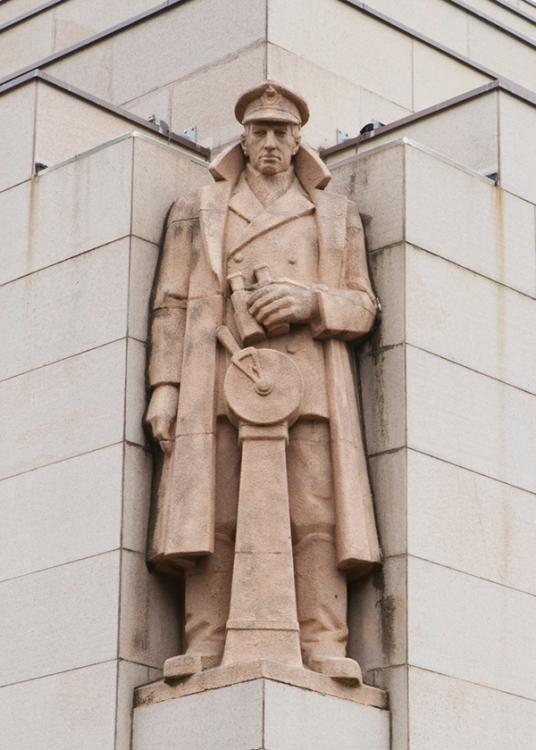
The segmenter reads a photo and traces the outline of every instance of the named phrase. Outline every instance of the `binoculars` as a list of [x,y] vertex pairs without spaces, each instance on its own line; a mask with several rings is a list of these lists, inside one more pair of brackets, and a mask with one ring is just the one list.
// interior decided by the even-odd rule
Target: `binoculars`
[[[246,290],[244,276],[240,271],[226,276],[232,292],[231,297],[237,329],[244,346],[250,346],[265,339],[288,333],[290,326],[286,323],[265,327],[258,323],[248,308],[248,300],[250,291]],[[268,285],[273,281],[270,268],[266,263],[255,267],[253,271],[256,283],[255,289]]]

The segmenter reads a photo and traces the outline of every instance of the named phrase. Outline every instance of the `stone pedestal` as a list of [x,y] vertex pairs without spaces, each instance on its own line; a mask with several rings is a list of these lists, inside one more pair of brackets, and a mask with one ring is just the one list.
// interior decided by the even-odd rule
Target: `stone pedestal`
[[290,668],[274,663],[262,661],[219,668],[196,675],[172,687],[160,681],[136,690],[132,750],[335,750],[390,750],[389,716],[383,691],[365,686],[358,688],[340,685],[329,678],[300,668]]

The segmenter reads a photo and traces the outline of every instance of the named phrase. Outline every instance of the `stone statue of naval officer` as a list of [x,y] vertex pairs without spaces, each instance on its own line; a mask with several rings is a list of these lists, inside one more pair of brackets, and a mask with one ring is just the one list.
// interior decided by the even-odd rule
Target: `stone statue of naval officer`
[[[368,276],[363,229],[356,205],[343,196],[324,191],[331,175],[314,151],[300,141],[300,130],[309,118],[307,103],[298,94],[270,80],[241,95],[234,110],[244,129],[240,142],[224,150],[209,167],[215,182],[189,198],[176,201],[170,212],[153,295],[148,372],[150,393],[146,422],[164,457],[154,502],[148,552],[149,563],[158,570],[185,575],[185,654],[174,658],[165,675],[180,677],[219,665],[222,659],[230,601],[241,457],[236,428],[229,421],[221,390],[230,355],[217,343],[216,330],[224,323],[242,347],[253,341],[253,346],[274,349],[291,357],[302,377],[303,391],[298,417],[290,429],[286,457],[296,601],[303,665],[335,679],[360,681],[359,664],[346,656],[347,573],[360,575],[370,570],[380,557],[361,430],[352,350],[347,344],[365,338],[375,320],[377,304]],[[238,289],[243,310],[233,304],[232,293]],[[261,333],[258,342],[250,331]]]

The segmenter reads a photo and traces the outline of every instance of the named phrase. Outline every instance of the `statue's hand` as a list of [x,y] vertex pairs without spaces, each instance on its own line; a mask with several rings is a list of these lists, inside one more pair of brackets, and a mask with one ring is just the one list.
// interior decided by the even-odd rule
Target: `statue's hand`
[[257,321],[267,327],[283,323],[303,323],[308,322],[317,315],[316,300],[312,287],[286,279],[280,279],[260,288],[251,293],[248,300],[249,311]]
[[145,421],[149,428],[154,439],[159,442],[160,447],[164,454],[170,455],[173,448],[174,427],[177,413],[179,391],[177,386],[169,384],[157,385],[153,391],[151,396],[145,417]]

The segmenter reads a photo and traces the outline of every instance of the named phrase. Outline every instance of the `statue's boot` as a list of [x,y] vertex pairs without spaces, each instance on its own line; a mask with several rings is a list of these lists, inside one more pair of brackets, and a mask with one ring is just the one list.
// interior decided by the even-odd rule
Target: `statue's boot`
[[334,534],[326,532],[307,533],[294,545],[294,559],[296,582],[297,603],[301,645],[304,664],[311,669],[348,684],[361,684],[362,674],[359,664],[346,656],[346,650],[348,631],[346,623],[347,611],[347,585],[345,576],[337,569]]
[[217,530],[215,537],[215,549],[213,554],[197,561],[195,566],[185,572],[185,613],[186,617],[185,630],[186,652],[166,660],[164,664],[164,680],[172,682],[204,670],[218,666],[221,661],[225,639],[225,628],[228,615],[234,553],[234,541],[230,535]]

